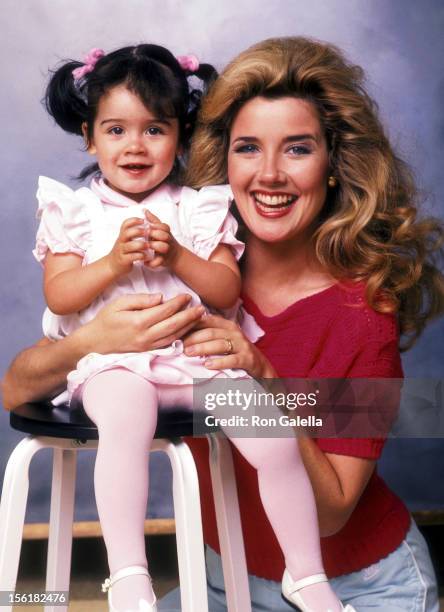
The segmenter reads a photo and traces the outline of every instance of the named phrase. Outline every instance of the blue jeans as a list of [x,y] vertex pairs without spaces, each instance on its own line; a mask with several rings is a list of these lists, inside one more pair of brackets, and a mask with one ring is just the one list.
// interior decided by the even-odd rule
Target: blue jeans
[[[385,612],[439,612],[436,580],[426,543],[413,520],[412,525],[404,540],[397,549],[385,558],[365,569],[332,579],[330,583],[343,604],[351,604],[359,612],[374,612],[378,610]],[[250,575],[249,581],[253,612],[292,612],[293,609],[282,600],[280,583]],[[209,604],[209,612],[227,612],[221,561],[220,556],[208,547],[206,557]],[[180,612],[180,590],[176,589],[164,597],[159,603],[159,612]]]

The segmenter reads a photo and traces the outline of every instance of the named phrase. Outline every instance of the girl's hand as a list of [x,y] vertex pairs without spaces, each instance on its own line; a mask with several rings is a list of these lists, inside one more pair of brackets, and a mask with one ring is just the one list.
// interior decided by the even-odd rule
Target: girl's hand
[[149,211],[145,209],[145,214],[146,218],[149,223],[149,228],[147,232],[148,241],[148,245],[155,253],[154,258],[144,264],[153,269],[161,266],[165,266],[174,271],[175,263],[179,259],[181,251],[183,247],[179,244],[172,234],[169,225],[163,223],[153,214]]
[[185,354],[191,356],[211,356],[203,363],[208,369],[213,370],[231,368],[240,368],[245,370],[254,378],[278,378],[275,370],[266,358],[245,336],[237,324],[216,315],[207,315],[197,324],[194,331],[184,340]]
[[115,277],[119,277],[130,272],[135,261],[144,261],[147,255],[147,245],[143,223],[143,219],[133,217],[124,221],[121,226],[119,235],[110,253],[106,256]]

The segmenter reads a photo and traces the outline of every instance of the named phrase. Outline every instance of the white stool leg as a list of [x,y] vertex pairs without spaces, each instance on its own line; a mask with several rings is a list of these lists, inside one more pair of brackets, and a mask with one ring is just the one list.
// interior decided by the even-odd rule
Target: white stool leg
[[[47,446],[39,440],[28,436],[17,445],[9,458],[5,473],[0,506],[0,590],[15,590],[17,578],[26,509],[29,487],[29,465],[35,453]],[[12,608],[4,607],[5,612],[9,612]]]
[[221,555],[227,601],[228,612],[251,612],[251,601],[243,537],[240,516],[236,481],[230,445],[227,439],[217,434],[210,434],[209,438],[210,448],[210,467],[218,533],[221,550]]
[[182,441],[175,442],[163,440],[154,440],[153,450],[164,450],[169,455],[173,473],[173,493],[176,528],[177,549],[181,595],[181,612],[208,612],[208,606],[203,538],[199,489],[196,467],[189,447]]
[[[46,591],[69,591],[71,562],[72,540],[72,529],[73,525],[77,451],[58,448],[54,448],[50,519],[48,545],[46,584]],[[47,605],[44,612],[67,612],[68,606],[59,606]]]

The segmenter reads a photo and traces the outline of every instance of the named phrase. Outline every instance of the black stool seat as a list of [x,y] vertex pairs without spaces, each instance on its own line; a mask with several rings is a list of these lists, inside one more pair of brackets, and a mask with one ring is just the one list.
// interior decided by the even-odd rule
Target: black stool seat
[[[12,428],[28,434],[48,436],[60,438],[69,438],[83,440],[98,440],[98,430],[80,405],[74,408],[70,408],[66,405],[54,406],[49,402],[23,404],[10,413],[10,424]],[[159,411],[155,438],[174,438],[193,435],[193,418],[196,419],[196,414],[189,410],[179,409],[172,409],[164,411]]]

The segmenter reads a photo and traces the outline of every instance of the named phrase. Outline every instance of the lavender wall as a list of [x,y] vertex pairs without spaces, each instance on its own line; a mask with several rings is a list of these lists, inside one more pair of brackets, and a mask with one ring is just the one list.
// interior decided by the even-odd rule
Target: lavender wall
[[[427,205],[435,214],[444,217],[442,197],[444,182],[442,167],[444,137],[443,106],[444,6],[440,0],[372,0],[313,0],[309,2],[281,0],[210,1],[206,0],[122,1],[81,0],[75,3],[68,0],[37,0],[20,2],[3,0],[1,23],[2,91],[0,113],[3,138],[0,193],[2,205],[0,209],[2,294],[0,299],[2,347],[0,353],[0,373],[4,372],[13,354],[39,337],[42,310],[41,273],[31,254],[36,225],[34,220],[36,179],[40,173],[68,182],[86,161],[80,141],[61,132],[46,115],[40,102],[48,68],[64,58],[79,58],[93,46],[110,50],[126,44],[147,41],[165,44],[178,54],[192,52],[220,67],[248,45],[266,37],[297,34],[307,35],[334,42],[367,71],[369,89],[379,102],[382,116],[399,151],[414,166],[420,186],[428,196]],[[416,347],[405,356],[404,363],[408,375],[442,377],[444,323],[442,319],[430,327]],[[443,487],[426,488],[416,466],[417,482],[411,468],[398,473],[397,449],[389,449],[383,464],[388,475],[412,505],[444,505]],[[444,479],[441,460],[443,443],[436,442],[403,446],[403,464],[415,455],[423,456],[428,470],[433,465],[435,479]],[[33,488],[32,520],[44,520],[41,507],[47,495],[47,458],[36,461],[32,474],[39,480]],[[84,476],[78,518],[95,517],[91,487],[91,460],[83,458],[80,471]],[[9,430],[7,413],[0,413],[0,476],[10,451],[20,436]],[[156,488],[155,512],[168,512],[169,502],[162,489]]]

